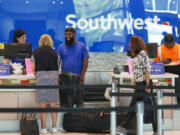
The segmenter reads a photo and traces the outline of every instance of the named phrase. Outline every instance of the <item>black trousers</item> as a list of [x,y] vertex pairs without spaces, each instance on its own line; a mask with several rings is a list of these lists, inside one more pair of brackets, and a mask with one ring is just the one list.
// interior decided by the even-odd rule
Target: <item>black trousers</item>
[[[133,118],[136,117],[136,112],[128,112],[122,121],[120,125],[122,127],[126,127],[126,124],[129,122],[133,122],[135,126],[135,121],[132,121]],[[135,97],[133,96],[131,101],[130,106],[134,106],[137,102],[143,101],[143,97]],[[157,130],[157,121],[153,121],[152,123],[153,131],[156,132]],[[138,89],[135,89],[134,93],[141,93],[145,92],[145,89],[140,88],[136,88]],[[140,82],[136,83],[136,86],[146,85],[146,82],[144,81],[142,82]],[[134,127],[135,129],[137,128],[135,127]]]
[[[60,101],[60,106],[63,107],[73,107],[75,105],[78,107],[82,107],[84,103],[84,90],[81,88],[70,88],[66,89],[59,89]],[[80,76],[72,74],[73,73],[63,73],[65,74],[60,74],[59,77],[59,85],[69,85],[71,86],[75,85],[79,85],[80,83]]]

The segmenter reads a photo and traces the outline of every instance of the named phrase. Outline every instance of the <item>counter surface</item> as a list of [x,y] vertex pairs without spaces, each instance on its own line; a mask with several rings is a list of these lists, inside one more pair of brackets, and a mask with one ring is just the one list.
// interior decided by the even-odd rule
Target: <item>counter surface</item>
[[29,79],[35,79],[35,76],[33,75],[9,75],[5,76],[0,76],[0,80],[5,79],[19,79],[17,80],[22,79],[20,80]]
[[[150,78],[153,79],[159,79],[174,78],[178,78],[178,75],[170,73],[166,73],[164,74],[150,75]],[[122,72],[119,74],[110,73],[111,76],[117,78],[124,78],[122,79],[129,78],[133,78],[133,75],[131,75],[127,72]]]
[[[32,86],[30,85],[35,85],[35,76],[33,75],[8,75],[10,76],[6,75],[8,76],[0,76],[0,85],[19,85],[17,86],[22,85],[22,86],[27,85],[25,86],[29,85]],[[35,89],[12,89],[8,88],[10,89],[0,89],[0,92],[26,92],[35,91]]]

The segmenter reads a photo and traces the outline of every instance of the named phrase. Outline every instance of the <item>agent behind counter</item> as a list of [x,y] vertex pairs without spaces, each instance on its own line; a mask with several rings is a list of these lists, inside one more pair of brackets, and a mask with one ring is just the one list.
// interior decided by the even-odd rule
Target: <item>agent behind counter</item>
[[[161,45],[158,49],[157,54],[157,58],[154,58],[154,62],[163,62],[165,66],[165,72],[173,73],[174,74],[178,74],[180,77],[180,48],[179,44],[174,42],[174,38],[172,34],[166,34],[164,38],[164,44]],[[180,78],[176,78],[175,81],[175,86],[180,85]],[[177,103],[180,104],[180,96],[177,96]],[[176,87],[175,90],[176,94],[178,91],[178,90]]]

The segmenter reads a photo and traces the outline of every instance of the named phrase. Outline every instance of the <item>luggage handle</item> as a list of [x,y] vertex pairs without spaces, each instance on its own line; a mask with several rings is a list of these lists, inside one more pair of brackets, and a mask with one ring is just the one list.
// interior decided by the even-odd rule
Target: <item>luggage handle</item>
[[22,115],[21,119],[24,120],[28,120],[28,119],[31,120],[35,120],[36,118],[36,113],[34,113],[33,117],[32,115],[33,113],[31,111],[30,115],[31,116],[27,119],[27,113],[23,112]]

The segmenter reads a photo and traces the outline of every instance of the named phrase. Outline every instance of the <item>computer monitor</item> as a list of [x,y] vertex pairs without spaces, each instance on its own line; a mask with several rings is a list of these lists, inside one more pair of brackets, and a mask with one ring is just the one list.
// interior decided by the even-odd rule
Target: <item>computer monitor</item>
[[6,59],[10,59],[14,58],[12,59],[18,58],[22,59],[26,58],[30,58],[32,53],[32,44],[30,43],[22,43],[24,44],[16,43],[5,43],[4,46],[4,56]]
[[150,58],[156,58],[157,56],[157,45],[158,47],[157,43],[146,43],[147,52]]
[[4,56],[4,49],[0,49],[0,56]]
[[[148,43],[144,44],[146,45],[147,52],[149,56],[149,58],[156,58],[157,56],[157,43]],[[131,54],[131,52],[129,49],[127,52],[127,56],[131,56],[132,58]]]

